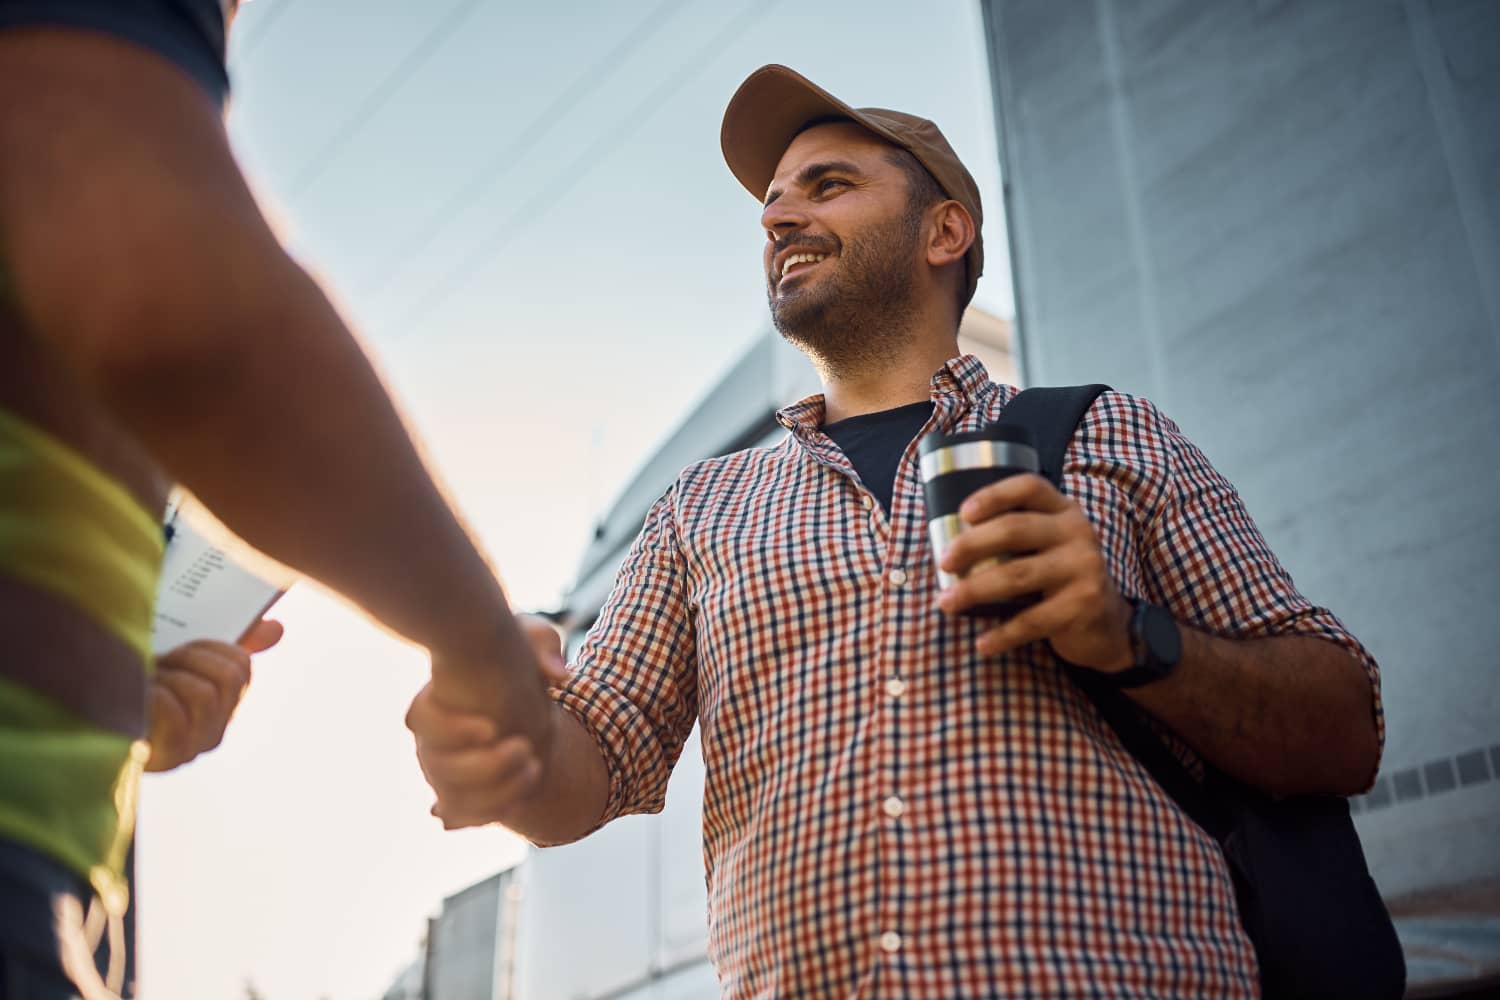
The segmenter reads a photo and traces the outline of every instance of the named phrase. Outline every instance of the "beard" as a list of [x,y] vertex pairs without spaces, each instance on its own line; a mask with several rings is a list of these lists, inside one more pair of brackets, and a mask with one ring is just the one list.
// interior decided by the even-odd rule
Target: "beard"
[[785,243],[810,252],[828,254],[836,269],[808,287],[796,287],[778,296],[774,284],[767,287],[772,322],[783,337],[808,355],[824,377],[849,377],[877,368],[907,341],[915,316],[916,250],[920,239],[922,213],[910,209],[901,216],[873,226],[846,244],[830,236],[792,235]]

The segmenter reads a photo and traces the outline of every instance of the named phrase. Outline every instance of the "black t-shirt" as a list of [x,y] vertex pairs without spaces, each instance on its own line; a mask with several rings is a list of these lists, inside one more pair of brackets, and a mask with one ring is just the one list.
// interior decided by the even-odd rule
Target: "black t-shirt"
[[888,410],[854,416],[823,426],[822,430],[836,443],[850,460],[867,490],[874,495],[889,517],[895,478],[903,452],[933,413],[934,403],[929,400]]

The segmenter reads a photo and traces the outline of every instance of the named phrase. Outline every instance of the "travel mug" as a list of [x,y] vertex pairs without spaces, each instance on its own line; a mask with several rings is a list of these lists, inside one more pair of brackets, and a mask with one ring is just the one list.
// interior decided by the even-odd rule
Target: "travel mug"
[[[1012,475],[1040,471],[1039,458],[1031,432],[1023,427],[992,425],[979,430],[949,434],[938,432],[928,434],[919,442],[920,469],[934,560],[939,563],[947,548],[964,529],[958,511],[963,501],[978,489]],[[963,613],[970,616],[1007,617],[1035,601],[1029,596],[969,608]],[[957,582],[957,577],[938,567],[939,586],[945,588]],[[994,564],[987,558],[971,567],[970,573]]]

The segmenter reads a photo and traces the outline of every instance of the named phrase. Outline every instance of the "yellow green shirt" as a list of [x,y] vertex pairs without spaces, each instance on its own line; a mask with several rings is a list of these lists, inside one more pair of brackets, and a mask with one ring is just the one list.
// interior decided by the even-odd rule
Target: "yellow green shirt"
[[[61,599],[121,641],[127,664],[149,675],[152,610],[164,547],[160,523],[124,487],[75,450],[29,422],[0,409],[0,573]],[[132,832],[139,778],[148,753],[145,742],[92,725],[64,706],[9,676],[0,658],[0,835],[49,855],[86,878],[112,911],[123,912],[128,895],[122,868]],[[78,673],[82,684],[91,665],[56,663],[45,668]]]

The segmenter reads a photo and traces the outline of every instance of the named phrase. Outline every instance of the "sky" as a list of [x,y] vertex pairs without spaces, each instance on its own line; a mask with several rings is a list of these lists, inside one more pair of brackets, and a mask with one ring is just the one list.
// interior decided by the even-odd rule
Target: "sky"
[[[291,252],[319,278],[368,347],[435,467],[520,608],[559,607],[595,521],[643,460],[733,361],[767,329],[757,203],[730,175],[717,145],[722,110],[741,80],[762,63],[784,62],[856,106],[888,106],[935,119],[977,179],[986,208],[987,264],[974,304],[1006,317],[1013,313],[986,55],[974,0],[811,5],[774,0],[582,0],[567,4],[522,4],[500,0],[258,0],[245,6],[231,38],[231,138],[248,176]],[[425,659],[314,586],[300,584],[276,609],[288,632],[280,647],[256,658],[255,678],[221,748],[177,772],[145,781],[138,858],[142,988],[155,1000],[234,1000],[251,981],[266,1000],[374,1000],[412,957],[442,898],[521,858],[522,843],[501,829],[443,833],[401,717],[425,678]]]

